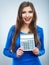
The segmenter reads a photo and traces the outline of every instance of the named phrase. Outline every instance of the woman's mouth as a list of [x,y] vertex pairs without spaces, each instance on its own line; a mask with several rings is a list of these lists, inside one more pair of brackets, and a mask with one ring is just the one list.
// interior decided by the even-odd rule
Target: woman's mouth
[[28,21],[32,18],[30,18],[26,17],[25,20]]

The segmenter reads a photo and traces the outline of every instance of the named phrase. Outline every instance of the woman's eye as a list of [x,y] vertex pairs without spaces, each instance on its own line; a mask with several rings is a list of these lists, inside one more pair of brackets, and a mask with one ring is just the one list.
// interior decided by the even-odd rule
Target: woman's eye
[[31,11],[29,11],[29,13],[34,13]]

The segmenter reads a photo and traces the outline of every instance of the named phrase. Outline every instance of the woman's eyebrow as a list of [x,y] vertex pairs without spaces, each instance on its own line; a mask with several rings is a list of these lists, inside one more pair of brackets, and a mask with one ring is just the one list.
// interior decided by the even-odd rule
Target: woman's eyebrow
[[29,11],[31,13],[34,11]]
[[26,13],[26,11],[22,11],[22,13]]

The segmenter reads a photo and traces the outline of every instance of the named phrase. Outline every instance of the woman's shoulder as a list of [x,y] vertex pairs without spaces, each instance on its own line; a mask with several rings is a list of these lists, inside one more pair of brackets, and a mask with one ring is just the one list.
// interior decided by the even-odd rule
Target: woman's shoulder
[[10,28],[11,31],[14,31],[15,29],[15,25],[12,25]]
[[12,25],[9,30],[8,33],[11,34],[12,32],[12,35],[15,31],[15,25]]
[[12,25],[9,30],[8,33],[9,36],[13,36],[15,31],[15,25]]
[[43,28],[37,25],[36,27],[37,31],[43,31]]

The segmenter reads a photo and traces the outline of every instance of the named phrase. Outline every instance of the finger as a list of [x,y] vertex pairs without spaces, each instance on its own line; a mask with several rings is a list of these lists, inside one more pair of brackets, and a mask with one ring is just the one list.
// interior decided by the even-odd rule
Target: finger
[[22,46],[21,48],[18,49],[22,51],[23,51],[23,50]]
[[20,54],[22,54],[25,53],[21,50],[20,49],[18,53]]

